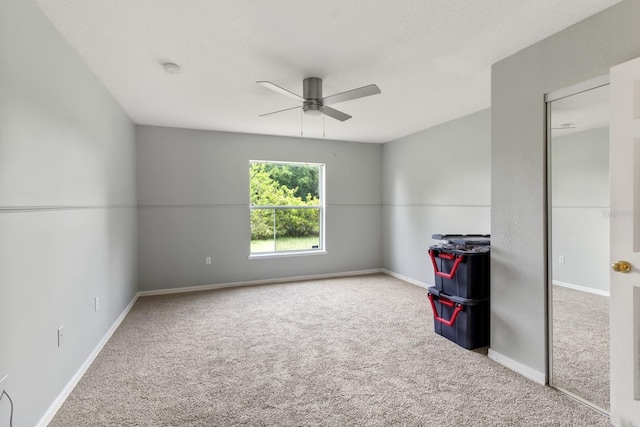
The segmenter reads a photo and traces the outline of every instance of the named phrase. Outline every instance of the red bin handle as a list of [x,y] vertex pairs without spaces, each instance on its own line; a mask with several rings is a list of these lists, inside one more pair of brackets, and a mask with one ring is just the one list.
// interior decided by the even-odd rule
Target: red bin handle
[[455,256],[451,254],[442,253],[438,253],[439,258],[451,260],[455,258],[454,264],[450,272],[446,273],[439,271],[436,262],[435,258],[434,251],[430,249],[428,253],[429,253],[433,266],[435,274],[440,277],[447,279],[452,279],[456,272],[460,263],[463,261],[464,257],[463,255],[457,255]]
[[462,310],[463,306],[462,304],[456,304],[452,301],[441,298],[439,298],[440,302],[444,305],[451,307],[456,306],[452,315],[449,320],[443,318],[438,315],[437,309],[434,302],[434,298],[432,294],[428,294],[428,298],[430,302],[434,315],[434,319],[439,322],[447,326],[451,327],[455,322],[459,313]]

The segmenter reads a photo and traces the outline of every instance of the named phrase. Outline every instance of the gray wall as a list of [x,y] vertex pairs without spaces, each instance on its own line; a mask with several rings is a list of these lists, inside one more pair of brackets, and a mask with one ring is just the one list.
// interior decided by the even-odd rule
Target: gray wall
[[427,254],[428,247],[439,242],[431,240],[431,235],[437,233],[489,234],[490,230],[490,176],[491,112],[487,109],[416,133],[385,144],[383,148],[383,239],[384,243],[383,268],[425,285],[433,285],[434,273]]
[[[381,145],[190,130],[143,126],[137,126],[137,137],[139,221],[139,262],[141,290],[151,290],[345,272],[380,268],[382,256],[381,219],[381,175],[382,149]],[[272,259],[248,259],[250,235],[249,222],[249,160],[271,160],[325,163],[326,197],[326,254]],[[206,256],[212,256],[212,265],[205,265]]]
[[545,223],[545,119],[544,94],[565,87],[606,74],[611,66],[640,56],[640,26],[637,21],[640,11],[640,1],[624,1],[602,12],[493,65],[492,70],[492,148],[491,152],[492,262],[491,349],[543,375],[545,371],[545,284],[546,280]]
[[[605,292],[609,290],[609,126],[552,138],[551,146],[552,190],[552,277],[554,281]],[[559,255],[564,256],[565,263],[559,263]]]
[[[10,375],[0,387],[10,393],[15,405],[14,426],[31,426],[36,424],[136,294],[136,214],[134,125],[31,0],[2,0],[0,4],[0,187],[0,376]],[[9,408],[6,397],[0,406],[0,425],[8,425]],[[57,348],[57,328],[63,324],[66,334],[64,346]],[[94,313],[94,296],[100,296],[101,309]]]

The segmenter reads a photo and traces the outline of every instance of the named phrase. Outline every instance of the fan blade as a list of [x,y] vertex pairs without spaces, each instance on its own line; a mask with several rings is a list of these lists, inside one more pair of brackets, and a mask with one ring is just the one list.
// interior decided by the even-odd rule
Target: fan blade
[[338,103],[368,96],[375,95],[381,93],[381,92],[377,85],[373,84],[359,88],[336,94],[323,98],[323,104],[326,105]]
[[295,106],[297,107],[292,107],[285,109],[276,111],[263,114],[259,115],[259,117],[267,116],[270,115],[278,113],[287,111],[301,108],[301,106]]
[[286,96],[297,100],[301,102],[305,102],[305,99],[298,95],[289,91],[270,82],[266,81],[257,81],[257,83],[267,88]]
[[326,106],[322,106],[322,112],[326,115],[340,121],[345,121],[353,117],[349,115],[342,112]]

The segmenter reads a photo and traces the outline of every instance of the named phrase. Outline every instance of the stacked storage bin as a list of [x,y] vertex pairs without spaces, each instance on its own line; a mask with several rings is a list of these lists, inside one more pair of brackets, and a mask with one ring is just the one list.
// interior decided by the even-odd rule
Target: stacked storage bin
[[443,244],[430,246],[429,253],[434,270],[436,286],[428,288],[428,296],[434,315],[435,332],[444,337],[467,349],[485,347],[489,345],[489,325],[490,235],[432,235],[433,239],[442,240]]

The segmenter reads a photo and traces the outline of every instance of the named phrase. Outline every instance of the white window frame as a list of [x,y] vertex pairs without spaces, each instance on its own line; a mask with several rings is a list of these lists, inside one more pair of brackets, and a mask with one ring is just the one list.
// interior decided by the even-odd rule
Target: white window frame
[[[319,211],[319,243],[318,248],[305,249],[301,250],[278,251],[262,252],[251,252],[251,237],[249,241],[249,259],[255,259],[276,258],[296,256],[322,255],[327,253],[325,246],[325,183],[325,173],[326,165],[323,163],[303,162],[299,162],[272,160],[249,160],[249,169],[253,163],[260,163],[280,165],[301,165],[319,167],[318,190],[320,204],[311,206],[305,205],[252,205],[249,200],[249,213],[254,210],[273,209],[273,210],[298,209],[313,209]],[[249,222],[249,236],[251,236],[251,226]]]

